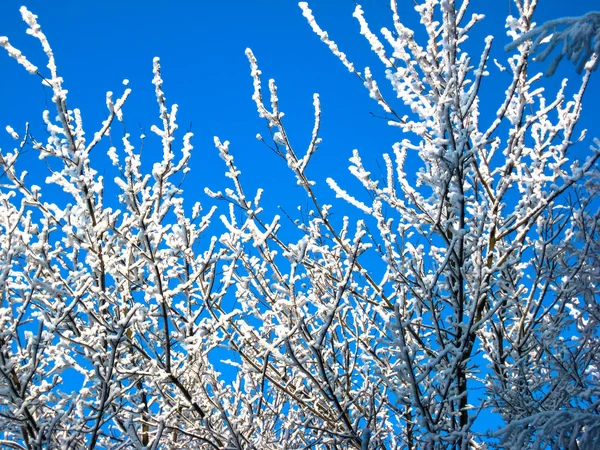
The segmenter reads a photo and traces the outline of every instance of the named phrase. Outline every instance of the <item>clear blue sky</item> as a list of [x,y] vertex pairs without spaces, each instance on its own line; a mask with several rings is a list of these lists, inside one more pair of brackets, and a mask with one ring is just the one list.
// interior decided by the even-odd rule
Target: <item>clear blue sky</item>
[[[106,113],[105,91],[123,92],[122,79],[128,78],[133,92],[125,111],[126,126],[131,135],[139,135],[140,125],[149,136],[148,128],[159,119],[151,81],[152,57],[161,56],[168,103],[178,103],[180,132],[192,128],[196,150],[192,161],[193,181],[185,185],[188,191],[207,185],[214,189],[225,187],[224,168],[212,143],[213,135],[232,141],[232,150],[249,188],[259,186],[266,188],[265,201],[292,207],[305,199],[281,161],[253,137],[258,133],[267,134],[264,122],[258,118],[252,99],[252,83],[244,50],[251,46],[258,59],[265,81],[272,77],[277,80],[282,108],[294,147],[302,150],[307,145],[312,125],[312,93],[320,92],[323,107],[322,144],[312,163],[310,174],[322,188],[326,202],[334,199],[322,181],[331,174],[343,184],[353,182],[346,169],[352,149],[358,148],[366,162],[375,160],[401,137],[398,130],[389,128],[383,120],[371,117],[370,112],[381,113],[359,81],[345,69],[311,31],[294,0],[168,1],[31,1],[3,0],[0,4],[0,35],[5,35],[39,67],[45,68],[45,59],[36,41],[24,33],[26,26],[20,19],[19,6],[24,4],[36,14],[53,47],[69,96],[69,107],[82,109],[88,135],[95,131]],[[52,95],[40,85],[39,78],[29,75],[6,55],[0,55],[0,146],[5,151],[13,149],[14,143],[2,130],[9,124],[21,133],[25,121],[31,122],[38,139],[42,138],[41,113]],[[379,74],[381,68],[364,39],[359,35],[357,21],[351,17],[355,4],[354,0],[314,0],[310,4],[320,24],[360,68],[369,65]],[[472,0],[471,12],[483,12],[488,18],[474,30],[470,43],[473,60],[478,60],[486,34],[496,35],[493,56],[502,61],[505,57],[502,47],[509,41],[504,32],[504,19],[510,8],[516,10],[510,1]],[[589,0],[540,0],[537,22],[566,15],[580,15],[592,9],[596,2]],[[365,0],[361,3],[374,30],[390,25],[387,0]],[[591,99],[600,97],[600,77],[595,75],[584,110],[589,125],[599,110]],[[412,0],[400,0],[401,17],[409,25],[416,26]],[[495,90],[500,80],[490,77],[481,91],[490,96],[491,112],[497,107]],[[549,84],[556,86],[563,74],[576,77],[572,67],[565,64]],[[157,138],[145,151],[161,155]],[[507,77],[491,66],[492,75]]]
[[[381,153],[389,152],[392,143],[403,138],[398,130],[388,127],[385,121],[371,116],[370,112],[382,114],[357,78],[350,74],[312,32],[294,0],[168,1],[77,1],[73,0],[33,1],[2,0],[0,7],[0,35],[5,35],[39,67],[44,68],[46,61],[37,42],[25,33],[26,25],[20,20],[19,5],[24,4],[36,14],[52,45],[69,95],[69,108],[81,108],[89,138],[98,128],[106,113],[105,91],[123,92],[122,79],[129,79],[133,92],[125,109],[126,128],[135,137],[159,122],[152,81],[152,58],[160,56],[168,103],[178,103],[180,136],[190,127],[194,133],[195,152],[191,161],[192,175],[184,185],[189,208],[194,200],[207,201],[201,191],[206,185],[215,190],[230,186],[222,175],[225,169],[213,144],[213,135],[232,142],[231,147],[251,196],[253,187],[265,187],[264,201],[272,207],[280,204],[295,215],[295,206],[306,204],[305,196],[281,160],[255,139],[256,133],[268,134],[251,98],[253,90],[244,48],[253,48],[266,82],[271,77],[277,80],[281,104],[293,145],[303,153],[312,132],[312,93],[320,92],[323,112],[322,143],[309,168],[309,176],[317,181],[322,203],[333,202],[339,215],[349,212],[344,204],[336,200],[323,181],[331,175],[344,187],[360,189],[346,170],[352,150],[357,148],[371,171],[377,174]],[[0,148],[9,152],[16,145],[3,130],[9,124],[20,134],[28,120],[39,140],[45,139],[41,115],[52,95],[48,89],[42,87],[39,78],[27,74],[17,63],[0,51]],[[379,74],[383,73],[352,17],[354,0],[316,0],[309,2],[319,23],[360,68],[369,65]],[[468,49],[477,62],[486,34],[496,35],[492,56],[504,62],[503,46],[510,42],[504,31],[504,19],[514,5],[508,0],[472,0],[471,12],[484,13],[488,17],[474,29]],[[541,0],[535,20],[540,22],[567,15],[577,16],[599,6],[597,0]],[[595,73],[584,106],[584,126],[591,128],[589,135],[599,137],[600,73]],[[484,113],[494,114],[509,78],[490,65],[491,77],[483,83],[482,96],[490,102]],[[365,0],[361,3],[374,30],[390,25],[387,0]],[[32,173],[31,183],[42,184],[47,172],[31,151],[20,163]],[[399,0],[403,20],[410,26],[417,26],[412,0]],[[564,62],[556,76],[544,82],[555,89],[563,76],[577,78],[572,66]],[[148,142],[144,155],[151,160],[162,155],[158,137]],[[404,109],[396,102],[395,106],[401,113]],[[106,151],[108,143],[97,149]],[[110,173],[108,157],[104,161]]]

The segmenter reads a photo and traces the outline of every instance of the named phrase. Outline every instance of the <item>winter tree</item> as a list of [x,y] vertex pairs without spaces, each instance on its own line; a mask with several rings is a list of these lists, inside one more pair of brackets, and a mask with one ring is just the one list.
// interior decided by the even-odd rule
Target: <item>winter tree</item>
[[[485,18],[469,12],[468,2],[425,0],[415,7],[424,28],[417,34],[403,24],[396,0],[392,0],[389,27],[374,33],[359,5],[354,14],[392,89],[381,89],[370,68],[358,69],[321,27],[306,2],[299,5],[311,28],[353,75],[359,78],[398,132],[398,142],[383,157],[384,169],[365,167],[357,150],[348,167],[358,182],[354,187],[326,179],[341,204],[323,204],[317,197],[310,161],[320,145],[321,100],[314,95],[314,125],[308,148],[299,150],[286,131],[274,80],[264,84],[255,55],[247,49],[258,114],[267,121],[263,139],[285,162],[312,208],[308,216],[284,219],[261,208],[262,190],[248,191],[227,140],[213,140],[226,169],[223,185],[206,187],[208,208],[185,203],[184,179],[192,151],[192,133],[177,133],[177,107],[166,102],[159,58],[154,59],[154,83],[160,121],[150,129],[161,141],[162,157],[146,172],[141,152],[129,134],[114,135],[131,91],[106,96],[107,119],[99,126],[82,122],[82,112],[70,104],[48,40],[32,12],[20,9],[29,34],[38,39],[48,60],[40,69],[3,36],[0,45],[27,71],[52,90],[53,110],[43,114],[47,138],[5,127],[17,148],[0,152],[0,294],[0,446],[17,449],[186,449],[421,449],[546,448],[591,449],[600,446],[599,326],[600,214],[598,209],[600,141],[588,139],[577,126],[595,58],[586,48],[573,54],[573,41],[565,40],[567,56],[587,57],[574,96],[569,97],[566,80],[558,92],[544,92],[542,78],[528,63],[550,28],[534,28],[535,0],[516,0],[518,17],[507,17],[507,34],[515,42],[506,62],[491,61],[492,36],[477,44],[483,51],[473,59],[464,49],[469,31]],[[493,63],[511,75],[491,121],[480,115],[480,94],[503,80],[487,80]],[[45,186],[33,184],[18,158],[29,148],[49,164]],[[113,166],[119,175],[106,180],[91,152],[107,154],[103,164]],[[496,414],[502,422],[486,428],[485,419]],[[336,209],[349,212],[341,221],[332,214]]]
[[[588,70],[596,70],[599,64],[598,56],[600,52],[600,12],[590,12],[581,17],[567,17],[547,22],[524,33],[505,48],[512,51],[527,40],[532,40],[530,52],[535,53],[540,44],[547,44],[546,48],[537,54],[536,60],[543,61],[549,56],[556,47],[562,45],[562,49],[549,66],[546,73],[551,76],[565,56],[577,65],[577,73],[581,74],[584,68],[589,64]],[[566,25],[564,30],[557,29]]]

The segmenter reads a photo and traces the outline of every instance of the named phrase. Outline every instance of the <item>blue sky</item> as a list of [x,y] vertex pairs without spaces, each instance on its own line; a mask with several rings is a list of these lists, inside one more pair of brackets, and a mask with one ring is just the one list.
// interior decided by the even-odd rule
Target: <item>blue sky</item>
[[[264,200],[274,214],[278,204],[295,215],[295,207],[308,202],[282,160],[254,138],[257,133],[268,134],[251,98],[253,92],[245,48],[253,48],[265,81],[275,77],[292,144],[303,154],[313,126],[312,93],[319,92],[322,104],[322,143],[309,168],[309,176],[316,180],[322,204],[332,202],[342,214],[350,212],[342,202],[336,200],[323,181],[331,175],[344,187],[360,189],[346,170],[353,149],[358,148],[367,167],[377,174],[381,154],[390,151],[392,143],[403,138],[400,132],[369,113],[381,114],[360,81],[347,71],[311,31],[295,0],[167,1],[24,1],[4,0],[0,3],[0,35],[5,35],[39,67],[45,67],[45,58],[37,42],[25,33],[26,25],[20,20],[19,5],[24,4],[36,14],[53,47],[69,96],[69,108],[81,108],[89,137],[98,129],[106,113],[105,92],[111,90],[118,96],[124,88],[121,80],[128,79],[132,94],[125,108],[125,127],[134,136],[148,132],[151,125],[159,122],[152,81],[152,57],[161,56],[167,102],[179,104],[179,137],[190,128],[194,133],[195,152],[191,161],[192,175],[184,184],[189,208],[194,200],[210,203],[201,191],[206,185],[216,191],[228,186],[224,167],[213,144],[213,135],[229,141],[250,197],[257,186],[265,188]],[[20,134],[28,120],[39,141],[45,139],[40,115],[52,98],[50,91],[7,56],[0,53],[0,148],[9,152],[15,144],[2,130],[9,124]],[[352,16],[354,0],[317,0],[309,2],[319,23],[358,67],[371,66],[376,74],[383,73]],[[474,29],[468,49],[477,61],[486,35],[496,35],[492,57],[505,60],[504,46],[510,42],[504,31],[504,17],[516,8],[507,1],[473,0],[471,11],[486,14],[487,18]],[[581,15],[598,5],[593,0],[540,0],[536,21],[540,22],[567,15]],[[593,76],[584,109],[583,125],[592,128],[589,135],[600,137],[596,119],[599,113],[600,75]],[[482,95],[491,101],[484,114],[494,114],[509,79],[490,66],[491,77],[483,84]],[[387,0],[363,0],[365,15],[374,30],[390,24]],[[33,174],[30,182],[42,184],[47,172],[31,151],[19,163]],[[399,0],[402,19],[410,26],[417,26],[412,0]],[[559,85],[562,75],[577,79],[573,67],[565,62],[554,77],[545,81],[551,90]],[[148,142],[145,153],[150,163],[162,154],[158,137]],[[108,157],[103,162],[110,171]],[[107,150],[107,143],[97,150]]]
[[[179,124],[181,135],[191,127],[196,149],[191,164],[194,183],[185,184],[189,192],[207,185],[214,189],[225,188],[224,168],[213,145],[213,135],[232,141],[231,147],[248,188],[263,187],[266,191],[264,200],[273,205],[287,205],[288,210],[304,200],[303,194],[279,159],[253,137],[258,133],[267,134],[265,124],[258,116],[252,99],[252,83],[244,50],[251,46],[257,58],[265,81],[272,77],[276,79],[289,133],[296,148],[303,149],[308,144],[312,123],[312,93],[320,92],[323,111],[322,133],[323,143],[313,159],[310,174],[321,187],[322,201],[335,201],[323,180],[332,174],[342,185],[353,181],[346,168],[353,149],[358,148],[367,164],[374,164],[400,137],[400,132],[387,126],[385,120],[372,117],[370,113],[381,113],[358,79],[348,72],[311,31],[294,0],[193,1],[104,1],[100,2],[3,0],[0,6],[0,35],[5,35],[39,67],[45,67],[45,60],[37,42],[26,34],[18,9],[22,3],[36,14],[53,47],[59,68],[69,92],[69,108],[81,108],[89,136],[97,129],[105,113],[105,91],[123,92],[122,80],[128,78],[133,92],[125,109],[126,128],[134,136],[146,132],[158,117],[151,79],[152,57],[161,56],[167,102],[180,105]],[[20,133],[26,120],[43,137],[41,115],[52,95],[40,85],[39,78],[29,75],[11,59],[3,55],[0,59],[0,129],[10,124]],[[309,3],[320,24],[359,67],[371,66],[377,75],[381,69],[352,16],[354,0],[316,0]],[[501,60],[506,56],[502,49],[509,41],[504,32],[504,16],[516,8],[507,1],[473,0],[470,11],[486,14],[487,18],[472,33],[470,52],[477,61],[486,34],[496,35],[493,56]],[[595,3],[590,0],[557,1],[541,0],[536,17],[538,22],[566,15],[580,15],[592,9]],[[363,0],[367,19],[375,30],[390,25],[387,0]],[[584,108],[584,114],[591,124],[597,106],[590,100],[600,97],[599,82],[595,76]],[[403,20],[410,26],[417,26],[412,0],[399,1]],[[496,109],[497,81],[491,77],[481,91],[490,98],[491,114]],[[547,82],[555,87],[563,75],[575,77],[573,68],[564,63],[559,73]],[[0,136],[0,147],[8,151],[15,145],[8,135]],[[24,162],[33,174],[38,174],[34,157]],[[507,77],[491,67],[492,76]],[[151,159],[152,146],[147,146],[147,155]],[[162,154],[155,139],[157,157]]]

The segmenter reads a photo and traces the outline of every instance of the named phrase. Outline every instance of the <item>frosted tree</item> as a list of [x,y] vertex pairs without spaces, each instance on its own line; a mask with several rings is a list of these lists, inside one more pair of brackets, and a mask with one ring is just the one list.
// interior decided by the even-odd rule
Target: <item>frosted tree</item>
[[[506,46],[506,50],[513,50],[519,45],[528,40],[532,41],[530,51],[533,55],[537,52],[535,59],[543,62],[557,47],[562,47],[558,54],[548,67],[546,74],[551,76],[565,56],[576,65],[577,74],[581,74],[586,66],[590,70],[596,70],[599,64],[598,55],[600,55],[600,12],[590,12],[581,17],[567,17],[549,21],[524,33],[512,43]],[[547,44],[543,50],[538,49],[545,44]]]
[[[361,74],[316,22],[307,4],[300,4],[312,28],[346,67],[363,81],[370,94],[393,119],[389,122],[411,137],[395,145],[392,156],[384,155],[388,172],[383,180],[374,180],[355,151],[350,168],[374,200],[367,206],[329,180],[338,195],[361,209],[377,223],[379,252],[388,270],[379,286],[382,299],[395,312],[387,321],[386,363],[378,367],[404,410],[405,447],[475,447],[470,429],[481,408],[491,406],[500,413],[508,426],[497,434],[507,448],[525,448],[532,442],[564,448],[593,448],[600,438],[597,405],[598,398],[597,345],[598,340],[597,199],[598,139],[587,158],[570,160],[567,153],[577,140],[573,133],[581,112],[581,102],[594,64],[587,65],[578,93],[568,102],[562,89],[551,101],[544,98],[537,74],[528,74],[528,58],[536,46],[528,41],[536,2],[516,2],[521,17],[507,19],[508,34],[517,40],[518,53],[507,61],[513,76],[492,123],[481,124],[477,93],[484,86],[492,40],[489,36],[476,66],[464,51],[459,51],[470,27],[483,18],[477,15],[466,16],[467,1],[458,7],[452,2],[426,2],[416,7],[430,39],[422,46],[401,22],[396,3],[392,1],[394,31],[382,29],[383,42],[370,30],[359,6],[354,13],[366,38],[386,69],[386,76],[409,114],[394,109],[382,94],[367,67]],[[420,167],[415,185],[407,176],[404,168],[415,155]],[[469,387],[486,382],[488,401],[475,401]],[[489,361],[488,373],[475,361],[479,355]]]
[[[395,101],[381,89],[369,67],[360,72],[318,24],[306,2],[299,5],[311,28],[348,69],[360,79],[402,137],[384,157],[385,174],[372,175],[355,150],[349,165],[360,187],[351,194],[331,177],[326,183],[353,209],[339,223],[331,217],[336,207],[318,201],[309,165],[320,144],[320,96],[314,95],[314,126],[307,150],[299,151],[285,130],[275,82],[270,80],[265,94],[256,57],[248,50],[257,111],[266,120],[269,138],[257,135],[285,161],[312,207],[306,218],[284,221],[261,208],[262,190],[248,193],[228,142],[215,137],[215,146],[224,163],[229,186],[204,190],[219,205],[208,209],[184,203],[183,183],[193,148],[190,133],[178,136],[176,105],[167,105],[159,61],[154,59],[154,80],[160,122],[152,128],[163,155],[146,174],[135,138],[123,133],[117,149],[115,138],[129,92],[106,95],[107,120],[86,134],[80,110],[70,108],[50,45],[31,11],[20,9],[30,34],[39,40],[48,58],[47,69],[39,69],[3,36],[0,43],[18,63],[52,89],[55,111],[42,115],[49,137],[42,142],[25,126],[22,133],[6,128],[18,145],[12,152],[1,151],[0,208],[0,446],[19,449],[65,448],[362,449],[571,448],[595,448],[600,442],[598,358],[600,251],[598,202],[600,142],[595,140],[588,153],[571,151],[585,136],[575,134],[593,64],[584,65],[577,93],[569,100],[565,87],[547,100],[538,74],[530,74],[528,61],[537,44],[530,42],[536,1],[517,1],[519,17],[507,19],[508,35],[516,40],[516,53],[508,58],[506,96],[489,124],[479,116],[479,94],[486,86],[493,39],[486,39],[476,64],[462,48],[469,32],[484,17],[467,14],[468,2],[426,0],[415,8],[428,37],[421,43],[401,21],[396,1],[391,0],[391,28],[373,34],[359,5],[354,15],[386,73]],[[28,147],[49,163],[48,183],[63,194],[41,196],[50,189],[31,184],[17,161]],[[103,152],[118,175],[108,182],[91,161],[91,152]],[[490,411],[500,415],[505,424],[486,433],[474,430]]]

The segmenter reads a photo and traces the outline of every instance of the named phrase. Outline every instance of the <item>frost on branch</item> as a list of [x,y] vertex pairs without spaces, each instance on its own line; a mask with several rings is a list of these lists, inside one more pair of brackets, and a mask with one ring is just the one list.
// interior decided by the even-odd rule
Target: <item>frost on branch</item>
[[[590,12],[584,19],[556,21],[551,26],[578,22],[551,46],[564,41],[567,54],[576,58],[585,73],[576,95],[568,101],[563,89],[547,100],[539,76],[527,74],[527,59],[548,32],[548,26],[529,31],[534,3],[519,3],[520,17],[510,21],[511,33],[521,36],[515,46],[543,33],[533,46],[521,46],[520,54],[508,61],[512,76],[494,120],[486,124],[480,119],[479,92],[489,85],[487,67],[493,40],[487,37],[476,65],[461,47],[469,29],[484,17],[475,13],[468,20],[466,2],[459,8],[452,2],[424,1],[415,8],[429,38],[422,42],[400,21],[399,4],[391,2],[394,30],[381,29],[381,39],[369,27],[362,7],[357,7],[354,15],[400,101],[396,106],[382,94],[369,68],[362,79],[372,98],[393,118],[389,123],[405,132],[405,139],[393,146],[393,155],[384,155],[385,173],[380,179],[363,167],[358,151],[350,159],[350,169],[372,200],[367,205],[330,178],[328,183],[338,196],[367,216],[376,231],[371,235],[386,272],[378,288],[392,295],[378,298],[381,305],[393,304],[394,317],[383,321],[386,356],[380,355],[374,366],[406,414],[401,427],[406,448],[482,448],[493,443],[472,432],[472,424],[485,414],[499,413],[507,426],[496,434],[503,448],[529,448],[529,444],[591,447],[598,439],[598,416],[595,407],[599,394],[596,359],[584,356],[598,347],[597,299],[597,231],[600,217],[597,208],[598,152],[574,159],[574,128],[581,115],[583,97],[597,59],[585,63],[595,51],[596,15]],[[330,40],[305,4],[299,4],[314,31],[330,47]],[[485,395],[477,395],[477,385],[485,389]],[[561,427],[545,426],[544,423],[561,423]],[[482,354],[488,366],[476,361]]]
[[[565,55],[576,67],[576,71],[579,75],[585,70],[596,70],[599,64],[600,50],[600,12],[590,12],[580,17],[566,17],[549,21],[520,35],[510,44],[505,47],[506,52],[512,50],[525,43],[530,42],[530,52],[535,55],[535,60],[544,62],[558,46],[559,53],[550,64],[546,72],[547,77],[553,75]],[[546,48],[540,48],[545,44]]]
[[[192,134],[177,131],[177,105],[168,105],[159,58],[152,60],[158,119],[150,136],[133,137],[122,127],[129,90],[106,94],[106,119],[89,133],[83,111],[70,107],[50,47],[33,14],[22,10],[29,32],[41,42],[49,65],[42,82],[53,89],[54,111],[42,113],[47,135],[39,141],[28,126],[3,124],[14,150],[0,152],[0,424],[0,446],[9,448],[136,449],[377,449],[594,448],[598,442],[600,389],[598,373],[600,273],[599,140],[586,151],[585,134],[576,133],[593,67],[588,65],[571,98],[564,83],[558,92],[546,92],[542,76],[528,73],[529,44],[502,65],[508,78],[487,79],[493,38],[472,44],[481,51],[474,59],[462,45],[483,16],[468,13],[468,2],[425,0],[414,8],[425,31],[417,34],[403,24],[404,5],[392,0],[390,28],[377,33],[368,26],[368,12],[357,6],[354,15],[394,94],[391,100],[375,69],[359,73],[316,21],[306,2],[299,4],[312,30],[364,85],[401,135],[374,171],[362,148],[349,156],[349,170],[357,182],[349,187],[332,172],[324,181],[342,201],[333,205],[321,204],[311,171],[316,151],[322,151],[320,97],[316,93],[304,151],[286,128],[287,119],[275,80],[270,79],[266,96],[256,56],[247,49],[253,88],[249,90],[267,130],[258,136],[294,175],[302,196],[274,215],[267,205],[268,189],[251,193],[243,183],[251,174],[235,161],[240,142],[213,138],[224,169],[223,185],[204,189],[211,207],[184,197],[185,179],[193,149]],[[22,165],[30,146],[48,165],[47,187],[32,183]],[[510,34],[526,36],[536,2],[518,2],[520,17],[509,20]],[[483,89],[507,92],[488,120],[479,107]],[[39,71],[2,37],[0,43],[29,73]],[[502,421],[501,429],[487,430],[491,415]]]

